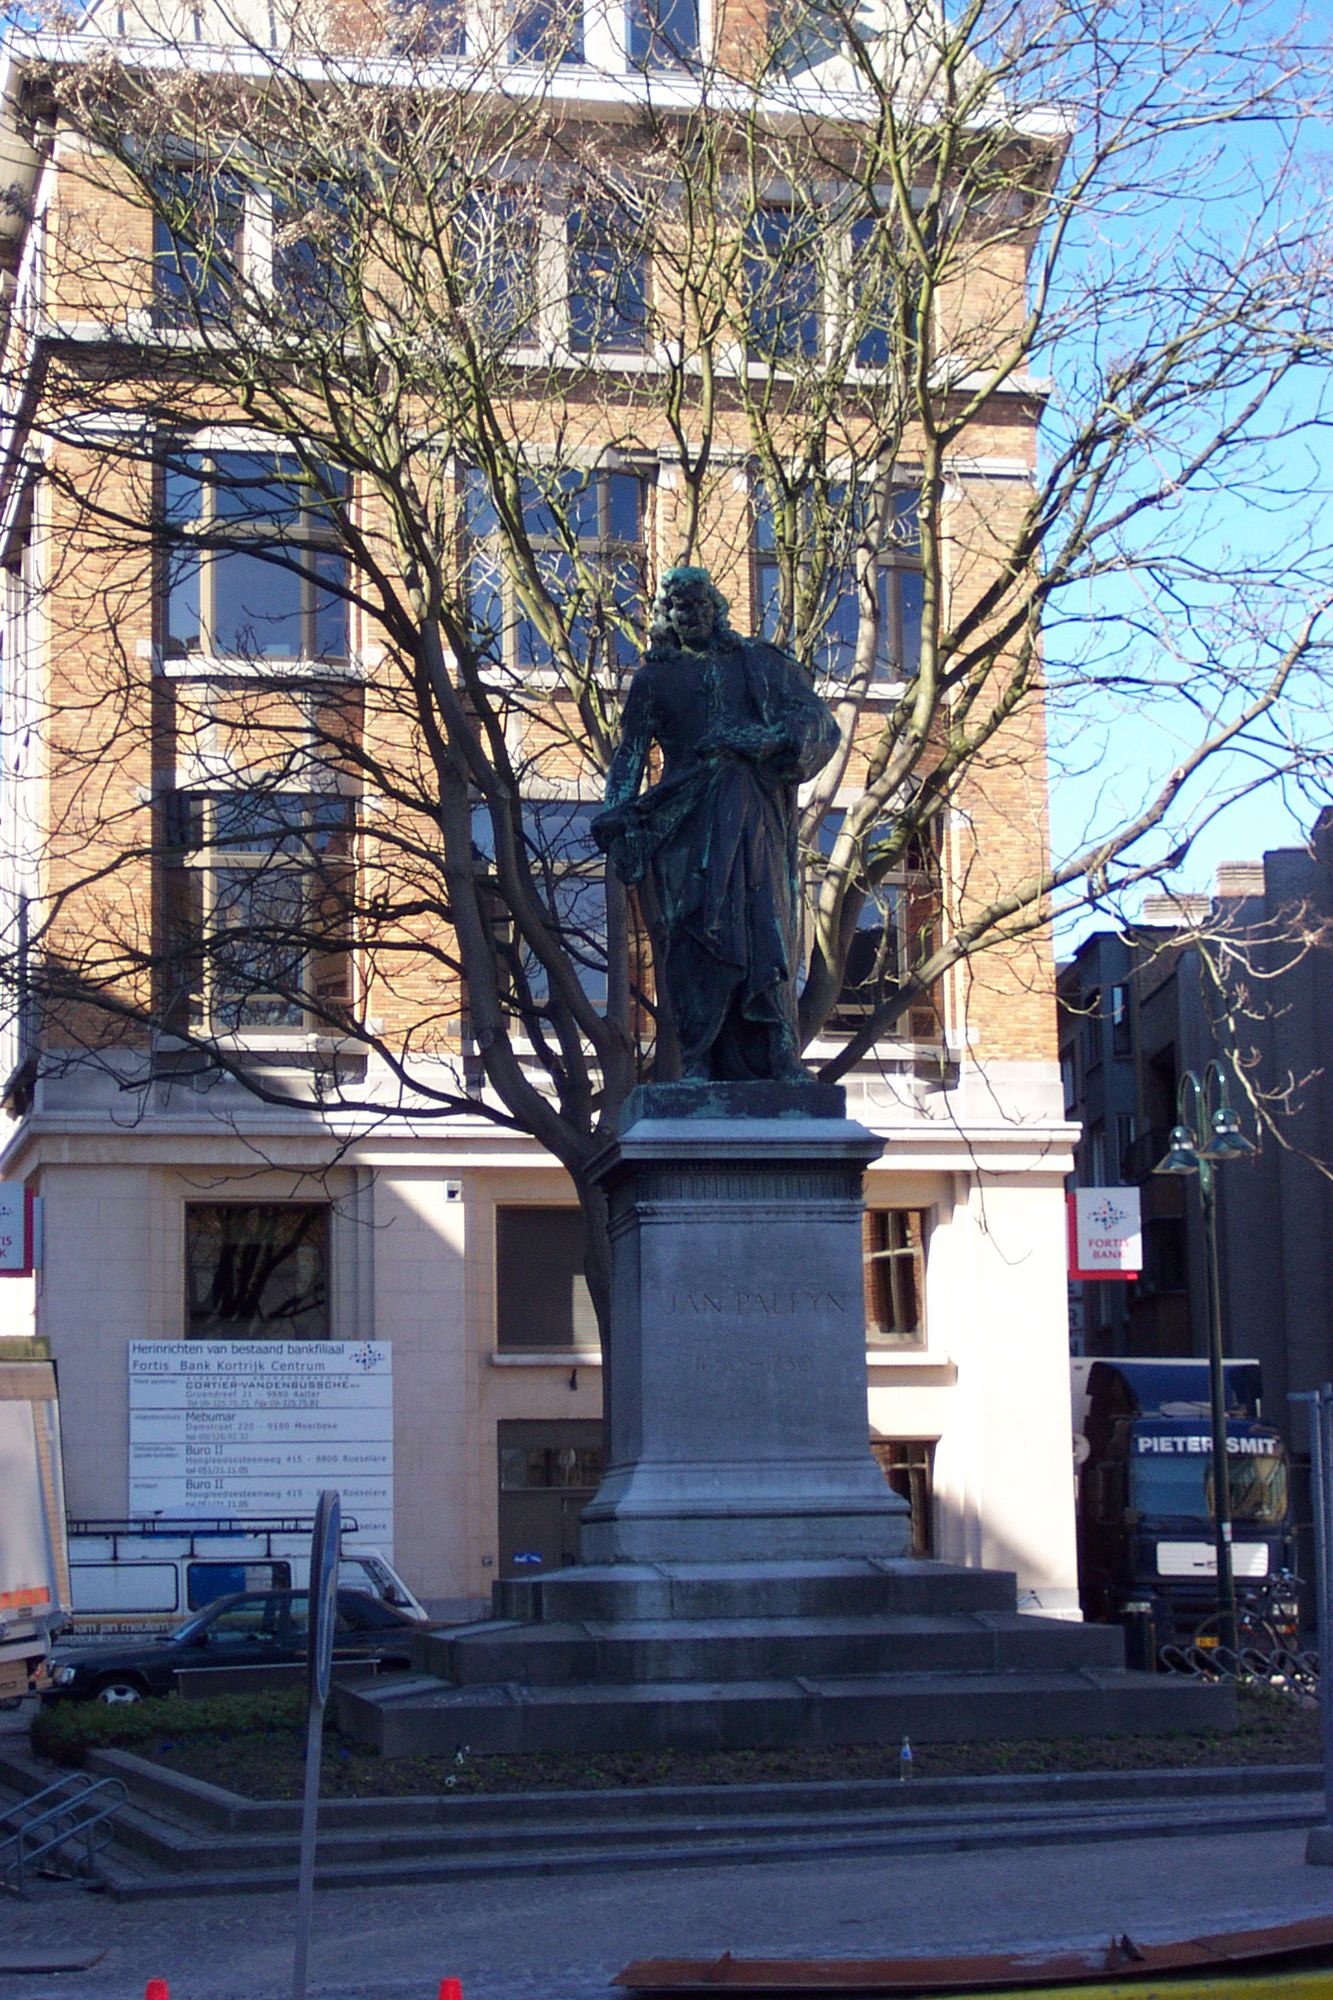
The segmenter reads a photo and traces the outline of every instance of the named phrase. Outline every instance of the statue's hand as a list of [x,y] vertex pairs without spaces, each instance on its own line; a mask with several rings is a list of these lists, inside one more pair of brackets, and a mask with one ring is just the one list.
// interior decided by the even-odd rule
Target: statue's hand
[[622,882],[631,887],[642,881],[647,873],[652,851],[651,837],[634,820],[624,806],[605,810],[590,822],[590,831],[599,849],[608,855],[616,874]]
[[626,830],[627,818],[623,807],[615,807],[604,810],[590,821],[590,831],[597,846],[604,853],[609,851]]

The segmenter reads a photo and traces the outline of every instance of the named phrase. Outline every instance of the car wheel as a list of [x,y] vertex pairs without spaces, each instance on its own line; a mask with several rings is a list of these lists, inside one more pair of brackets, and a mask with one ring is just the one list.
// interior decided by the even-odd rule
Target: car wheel
[[114,1676],[103,1680],[94,1687],[91,1698],[101,1703],[108,1705],[137,1702],[144,1698],[146,1690],[142,1683],[130,1677]]

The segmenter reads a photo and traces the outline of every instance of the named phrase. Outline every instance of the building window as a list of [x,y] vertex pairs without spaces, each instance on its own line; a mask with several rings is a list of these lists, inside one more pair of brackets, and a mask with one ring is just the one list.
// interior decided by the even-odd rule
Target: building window
[[863,1220],[867,1339],[872,1344],[902,1348],[919,1348],[925,1346],[925,1250],[929,1211],[900,1208],[866,1210]]
[[1065,1117],[1073,1116],[1078,1106],[1078,1079],[1076,1050],[1070,1045],[1060,1051],[1059,1061]]
[[[920,663],[923,597],[917,493],[909,488],[892,488],[886,509],[882,500],[856,496],[834,486],[829,495],[830,574],[812,622],[817,633],[813,662],[816,672],[835,680],[850,680],[855,670],[863,607],[853,555],[869,536],[875,544],[875,638],[870,682],[896,682],[916,674]],[[766,638],[779,638],[784,628],[781,585],[782,563],[772,509],[761,484],[756,486],[753,504],[753,563],[756,623]]]
[[648,256],[631,201],[585,191],[576,179],[562,188],[559,198],[537,178],[528,181],[472,188],[461,204],[457,225],[457,273],[468,323],[483,339],[500,348],[536,348],[546,352],[563,344],[582,357],[642,352],[647,334]]
[[816,218],[809,213],[774,204],[759,209],[747,225],[743,267],[747,353],[752,360],[772,363],[814,358],[818,351],[820,335],[819,295],[820,289]]
[[[524,801],[521,812],[523,851],[533,888],[574,966],[583,990],[599,1012],[607,1003],[607,920],[605,890],[605,861],[589,830],[601,806],[587,801]],[[497,881],[495,893],[499,956],[510,1001],[517,1014],[542,1012],[550,1002],[547,969],[508,924]],[[478,806],[472,814],[473,857],[485,868],[495,860],[495,830],[488,809]]]
[[[922,335],[914,297],[903,290],[911,281],[897,222],[888,214],[858,216],[848,231],[848,287],[856,334],[855,361],[862,368],[880,370],[889,367],[897,355],[906,360]],[[933,233],[919,218],[918,225],[933,244]]]
[[169,658],[197,654],[253,660],[343,660],[348,653],[347,560],[340,543],[336,513],[347,495],[344,479],[326,468],[308,474],[292,459],[262,451],[188,454],[164,469],[165,552],[164,649]]
[[596,1320],[584,1273],[583,1217],[580,1209],[568,1207],[503,1206],[496,1209],[496,1344],[499,1350],[560,1352],[599,1348]]
[[181,166],[163,169],[154,179],[154,193],[162,208],[154,211],[154,306],[157,322],[171,325],[222,321],[234,310],[237,284],[246,263],[246,198],[244,184],[236,178]]
[[429,60],[461,56],[466,48],[465,9],[457,0],[392,0],[388,37],[390,52]]
[[[936,907],[936,872],[925,866],[919,848],[913,843],[896,866],[864,894],[847,954],[842,985],[828,1024],[835,1028],[858,1028],[868,1013],[890,998],[932,950]],[[826,814],[817,836],[818,852],[826,858],[831,856],[845,816],[841,809]],[[931,1009],[912,1009],[913,1020],[897,1030],[906,1039],[933,1038],[936,1026]],[[932,1015],[922,1037],[917,1034],[917,1016]]]
[[540,188],[534,183],[507,187],[489,186],[470,190],[462,204],[457,225],[457,260],[469,318],[483,338],[503,346],[535,344],[539,337],[539,319],[542,218]]
[[1130,990],[1127,984],[1119,983],[1110,988],[1109,1007],[1112,1028],[1112,1053],[1115,1058],[1125,1058],[1132,1055],[1132,1018],[1130,1002]]
[[[569,633],[575,655],[593,671],[606,663],[627,670],[638,660],[646,583],[644,535],[644,478],[637,472],[564,468],[543,479],[531,474],[520,483],[523,523],[546,601]],[[478,649],[496,665],[521,674],[553,668],[553,650],[532,604],[526,604],[485,474],[474,467],[465,476],[464,511],[472,623]]]
[[912,1556],[925,1558],[934,1555],[933,1516],[933,1476],[934,1440],[873,1440],[871,1449],[890,1488],[909,1502],[911,1514]]
[[775,72],[793,77],[819,66],[843,51],[844,39],[839,19],[826,11],[813,9],[803,0],[770,0],[768,11],[768,34]]
[[330,183],[296,184],[280,193],[232,175],[174,163],[154,175],[154,319],[167,327],[212,326],[222,333],[238,316],[277,305],[285,318],[330,328],[344,322],[352,247],[347,197]]
[[302,1203],[190,1203],[185,1210],[186,1333],[191,1339],[306,1340],[328,1338],[329,1211],[327,1205]]
[[[499,1424],[500,1490],[504,1492],[563,1489],[574,1489],[589,1493],[599,1485],[604,1461],[597,1423],[580,1422],[568,1425],[542,1425],[517,1419]],[[572,1441],[582,1435],[586,1442]]]
[[697,58],[699,51],[699,29],[698,0],[627,0],[626,25],[627,54],[631,68],[654,69],[685,67]]
[[850,232],[850,278],[851,306],[857,325],[856,361],[863,368],[882,369],[888,367],[894,351],[897,291],[892,279],[894,260],[885,254],[887,219],[865,215],[854,220]]
[[338,795],[239,791],[173,794],[168,804],[164,869],[169,987],[163,1012],[168,1030],[226,1035],[256,1029],[328,1029],[350,1005],[352,989],[351,926],[353,803]]
[[317,327],[341,333],[346,324],[354,249],[348,199],[340,189],[321,181],[268,197],[266,221],[271,241],[271,293],[284,319],[294,319],[303,327]]
[[647,329],[647,267],[644,249],[635,242],[628,215],[609,203],[590,200],[571,208],[567,221],[568,273],[568,334],[570,346],[578,353],[642,351]]
[[510,59],[516,63],[532,63],[547,67],[553,64],[580,64],[584,59],[582,7],[578,0],[571,4],[557,0],[527,0],[515,14],[510,33]]

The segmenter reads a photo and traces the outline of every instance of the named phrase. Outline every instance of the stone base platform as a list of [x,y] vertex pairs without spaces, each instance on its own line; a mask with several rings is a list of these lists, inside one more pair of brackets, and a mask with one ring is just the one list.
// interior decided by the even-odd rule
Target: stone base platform
[[915,1561],[869,1559],[832,1563],[587,1566],[527,1583],[498,1585],[497,1618],[416,1638],[416,1674],[332,1693],[339,1726],[351,1739],[388,1755],[450,1753],[462,1742],[478,1753],[753,1748],[913,1739],[919,1742],[1225,1728],[1235,1724],[1234,1690],[1125,1671],[1120,1631],[1017,1613],[1013,1575]]

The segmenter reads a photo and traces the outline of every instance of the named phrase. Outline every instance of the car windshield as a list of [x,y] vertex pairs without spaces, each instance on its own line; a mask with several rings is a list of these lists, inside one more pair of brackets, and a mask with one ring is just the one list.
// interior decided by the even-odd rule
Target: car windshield
[[[1138,1457],[1131,1462],[1132,1502],[1141,1515],[1173,1517],[1212,1522],[1213,1488],[1211,1458],[1205,1455],[1182,1457]],[[1288,1511],[1288,1467],[1282,1453],[1257,1453],[1228,1459],[1230,1509],[1232,1520],[1271,1526],[1283,1524]]]
[[192,1618],[173,1632],[163,1635],[163,1643],[190,1645],[206,1627],[210,1621],[209,1611]]

